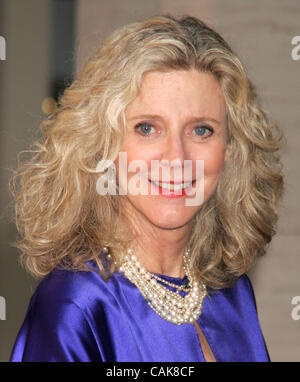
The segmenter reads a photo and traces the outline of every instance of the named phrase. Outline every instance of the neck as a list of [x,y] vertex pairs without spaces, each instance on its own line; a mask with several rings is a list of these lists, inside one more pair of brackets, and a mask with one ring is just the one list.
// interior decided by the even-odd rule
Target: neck
[[191,229],[191,223],[179,228],[173,229],[165,229],[155,226],[144,218],[134,216],[134,219],[128,219],[130,226],[134,233],[135,238],[130,247],[135,255],[143,266],[146,269],[150,272],[173,277],[183,278],[185,274],[183,266],[183,259]]

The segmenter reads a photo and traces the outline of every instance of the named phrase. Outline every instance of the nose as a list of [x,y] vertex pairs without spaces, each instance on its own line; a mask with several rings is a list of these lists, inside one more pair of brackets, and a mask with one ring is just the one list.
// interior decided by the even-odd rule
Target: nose
[[164,179],[166,181],[174,180],[177,181],[181,181],[184,179],[184,175],[185,167],[188,163],[184,161],[189,158],[187,158],[186,143],[182,134],[178,131],[172,131],[168,135],[163,143],[163,149],[161,152],[160,164],[160,168],[161,174],[160,179]]
[[171,167],[175,166],[179,166],[184,164],[184,160],[187,159],[186,154],[187,156],[186,150],[185,143],[182,136],[179,132],[174,132],[170,134],[169,134],[164,143],[164,146],[161,157],[161,162],[165,162],[166,163],[168,162]]

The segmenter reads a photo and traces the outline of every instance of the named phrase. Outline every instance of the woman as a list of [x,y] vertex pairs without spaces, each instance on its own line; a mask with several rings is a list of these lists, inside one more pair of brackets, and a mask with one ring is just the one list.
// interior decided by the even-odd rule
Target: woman
[[178,19],[167,16],[151,18],[143,22],[128,25],[114,33],[88,61],[82,71],[63,95],[57,112],[41,125],[44,137],[37,145],[32,158],[20,165],[11,183],[16,199],[16,222],[22,236],[17,245],[22,251],[22,261],[33,275],[44,278],[35,291],[12,352],[11,361],[269,361],[268,355],[257,316],[254,294],[246,273],[258,256],[263,255],[275,231],[278,203],[282,194],[283,182],[278,153],[282,140],[278,128],[269,122],[259,104],[241,63],[221,36],[194,17]]

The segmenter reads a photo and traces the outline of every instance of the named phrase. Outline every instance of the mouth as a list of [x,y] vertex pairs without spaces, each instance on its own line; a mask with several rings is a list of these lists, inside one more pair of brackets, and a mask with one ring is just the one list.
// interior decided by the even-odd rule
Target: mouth
[[149,182],[159,191],[159,195],[169,197],[182,197],[186,196],[186,190],[192,188],[196,181],[197,180],[185,181],[177,182],[173,181],[165,182],[156,181],[149,179]]

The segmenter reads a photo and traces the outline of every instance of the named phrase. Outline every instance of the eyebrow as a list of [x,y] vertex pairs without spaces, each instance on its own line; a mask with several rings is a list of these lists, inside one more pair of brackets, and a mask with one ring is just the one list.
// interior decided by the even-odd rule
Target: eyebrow
[[[128,119],[128,121],[131,121],[141,119],[155,119],[163,121],[163,119],[160,115],[150,114],[141,114]],[[188,119],[188,123],[201,122],[208,121],[213,122],[219,124],[221,124],[221,122],[213,118],[209,117],[198,117],[194,116],[196,117],[190,117],[192,118]]]

